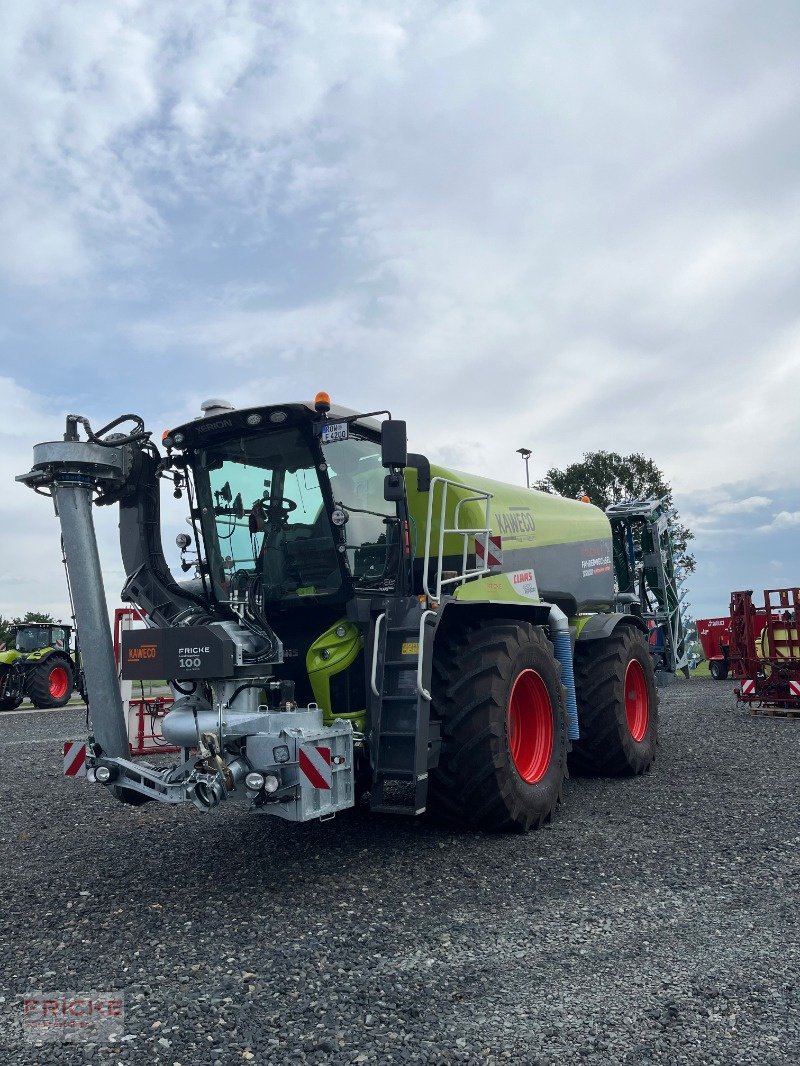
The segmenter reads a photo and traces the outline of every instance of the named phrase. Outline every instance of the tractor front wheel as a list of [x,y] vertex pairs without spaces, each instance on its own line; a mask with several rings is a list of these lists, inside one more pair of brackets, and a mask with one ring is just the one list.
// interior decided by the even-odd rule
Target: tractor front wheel
[[64,706],[70,699],[74,684],[72,665],[68,659],[58,656],[53,656],[42,663],[34,670],[26,687],[26,693],[37,708],[51,708]]
[[[12,692],[17,690],[18,684],[18,679],[15,675],[15,667],[4,664],[0,664],[0,692],[5,692],[10,688]],[[16,696],[2,695],[0,698],[0,712],[14,709],[22,703],[23,695]]]
[[574,742],[569,767],[579,773],[596,776],[620,776],[641,774],[649,769],[655,759],[658,742],[658,698],[652,658],[644,635],[634,626],[621,625],[610,637],[576,644],[575,673],[580,732],[580,740]]
[[432,813],[473,827],[488,830],[537,828],[550,819],[562,795],[568,746],[565,695],[558,664],[543,630],[512,620],[492,620],[449,634],[434,654],[433,709],[441,723],[443,742],[439,765],[430,775],[429,808]]

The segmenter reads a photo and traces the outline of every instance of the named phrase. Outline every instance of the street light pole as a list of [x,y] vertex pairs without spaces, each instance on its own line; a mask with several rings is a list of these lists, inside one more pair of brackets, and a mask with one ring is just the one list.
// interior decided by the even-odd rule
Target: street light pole
[[526,487],[530,489],[529,468],[529,460],[532,453],[531,450],[524,447],[516,450],[521,455],[525,462],[526,480]]

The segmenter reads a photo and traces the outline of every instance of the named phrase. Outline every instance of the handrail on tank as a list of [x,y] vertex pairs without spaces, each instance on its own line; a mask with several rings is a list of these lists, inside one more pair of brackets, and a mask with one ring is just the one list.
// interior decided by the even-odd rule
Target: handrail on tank
[[[439,475],[431,479],[428,500],[423,577],[423,588],[429,598],[439,602],[444,586],[460,584],[489,572],[488,558],[489,538],[491,534],[490,515],[490,504],[493,494]],[[444,540],[447,535],[457,535],[463,537],[462,554],[462,572],[454,577],[443,579]],[[432,522],[435,493],[439,485],[441,498],[439,517],[439,531],[435,591],[430,588],[429,571],[431,555]],[[484,527],[473,527],[465,528],[460,526],[461,509],[466,503],[484,503]],[[449,489],[462,489],[474,494],[457,501],[454,511],[454,528],[446,528],[445,523]],[[484,550],[481,565],[471,569],[467,566],[469,537],[482,538]]]

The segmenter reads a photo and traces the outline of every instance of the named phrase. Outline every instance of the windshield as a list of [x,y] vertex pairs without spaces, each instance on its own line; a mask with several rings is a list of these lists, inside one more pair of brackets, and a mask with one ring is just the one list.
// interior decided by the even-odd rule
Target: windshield
[[300,430],[293,429],[227,441],[201,453],[197,479],[197,489],[202,513],[212,579],[218,597],[224,599],[234,596],[253,575],[260,576],[266,601],[335,594],[342,589],[342,573],[312,449]]
[[49,628],[29,627],[17,629],[15,646],[17,651],[24,653],[28,653],[42,649],[50,646],[50,632]]
[[[298,427],[229,440],[200,452],[195,475],[212,580],[218,599],[239,598],[253,576],[259,576],[266,602],[299,602],[307,598],[332,597],[344,591],[345,562],[356,586],[384,589],[389,570],[396,566],[398,537],[395,505],[383,500],[383,472],[379,445],[357,435],[324,446],[324,463],[315,444]],[[344,512],[344,524],[332,526],[329,512],[335,508]]]

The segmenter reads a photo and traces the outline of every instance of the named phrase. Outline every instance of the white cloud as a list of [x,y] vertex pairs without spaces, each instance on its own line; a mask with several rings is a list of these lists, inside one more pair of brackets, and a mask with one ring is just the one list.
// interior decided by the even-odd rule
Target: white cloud
[[[800,427],[792,409],[800,365],[798,139],[797,33],[792,3],[774,5],[768,17],[746,6],[676,5],[549,8],[522,0],[342,0],[271,5],[248,0],[154,4],[141,0],[28,0],[0,12],[0,182],[0,274],[12,287],[3,332],[14,358],[47,370],[49,348],[86,370],[75,384],[86,402],[181,418],[214,393],[241,403],[306,395],[326,386],[349,406],[390,407],[409,422],[414,447],[497,477],[520,481],[518,446],[532,447],[534,477],[597,447],[650,454],[696,513],[698,529],[742,528],[761,507],[794,515],[781,490],[800,484],[800,472],[784,459],[800,449]],[[64,410],[62,376],[29,409]]]
[[768,524],[760,526],[758,531],[765,533],[789,529],[800,526],[800,511],[796,511],[792,512],[784,510],[774,515],[772,522]]
[[724,515],[733,514],[748,514],[766,507],[772,502],[770,497],[754,495],[742,499],[725,501],[713,505],[708,509],[714,514]]

